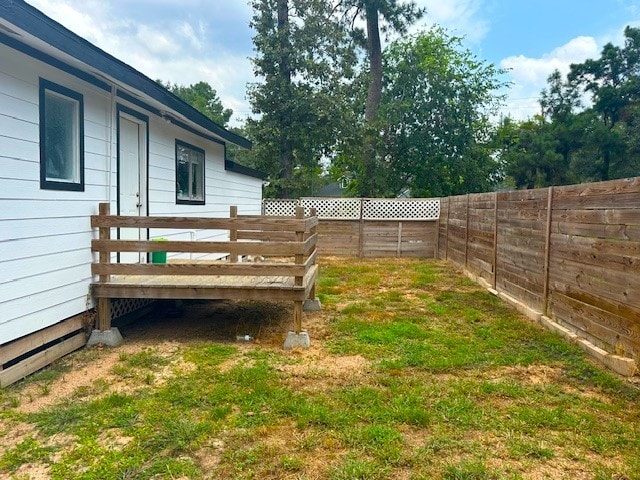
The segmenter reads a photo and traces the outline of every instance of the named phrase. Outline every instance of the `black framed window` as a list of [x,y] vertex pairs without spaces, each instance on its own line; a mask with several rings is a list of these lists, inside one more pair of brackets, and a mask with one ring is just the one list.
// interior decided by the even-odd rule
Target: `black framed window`
[[181,204],[205,204],[205,151],[199,148],[181,141],[176,140],[176,203]]
[[84,160],[83,95],[44,79],[40,79],[39,89],[40,135],[40,185],[42,189],[84,191]]

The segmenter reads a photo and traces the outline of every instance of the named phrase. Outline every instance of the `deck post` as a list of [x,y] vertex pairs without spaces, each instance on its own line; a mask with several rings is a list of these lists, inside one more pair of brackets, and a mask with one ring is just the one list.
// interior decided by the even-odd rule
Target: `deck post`
[[[110,346],[117,346],[123,344],[123,339],[118,329],[111,326],[111,299],[107,297],[99,297],[97,305],[97,318],[95,328],[92,332],[87,342],[88,346],[99,344]],[[99,227],[99,240],[111,240],[111,232],[110,227]],[[111,252],[105,251],[99,252],[99,263],[105,265],[111,263]],[[100,216],[110,216],[110,203],[100,203],[98,212]],[[100,275],[99,278],[100,283],[108,283],[110,280],[110,275]]]
[[[110,298],[99,298],[98,300],[96,328],[101,331],[108,331],[111,327],[111,302]],[[111,235],[110,228],[106,227],[99,227],[99,240],[111,240]],[[110,252],[104,251],[99,252],[99,264],[109,264],[111,261],[111,256]],[[110,216],[110,203],[99,203],[99,216]],[[108,283],[110,280],[110,275],[100,275],[99,279],[101,283]]]
[[[231,225],[229,234],[230,238],[230,242],[237,242],[238,235],[237,232],[237,226],[233,223]],[[229,259],[231,263],[238,263],[238,256],[237,251],[230,252]],[[233,219],[237,218],[237,206],[230,206],[230,218],[233,222]]]
[[[304,239],[305,230],[303,226],[301,231],[299,226],[295,233],[296,237],[296,242],[303,243]],[[300,206],[296,206],[296,219],[304,219],[304,207]],[[295,265],[304,265],[304,254],[295,254]],[[303,286],[303,276],[295,276],[295,286]]]
[[[298,348],[310,348],[310,340],[307,332],[302,330],[302,320],[304,301],[296,300],[294,302],[293,331],[289,331],[284,343],[283,348],[287,350]],[[296,237],[296,242],[304,243],[305,226],[297,228],[295,233]],[[297,205],[295,217],[302,220],[304,219],[304,207]],[[304,265],[304,254],[295,254],[295,264],[300,266]],[[295,286],[302,286],[304,280],[303,276],[295,276],[294,282]]]
[[[296,301],[294,307],[294,331],[297,336],[302,332],[302,320],[303,302]],[[296,242],[304,242],[305,230],[303,226],[301,231],[299,226],[296,232]],[[300,206],[296,206],[296,219],[304,219],[304,207]],[[295,265],[304,265],[304,254],[295,254]],[[302,286],[304,278],[301,276],[295,276],[295,286]]]

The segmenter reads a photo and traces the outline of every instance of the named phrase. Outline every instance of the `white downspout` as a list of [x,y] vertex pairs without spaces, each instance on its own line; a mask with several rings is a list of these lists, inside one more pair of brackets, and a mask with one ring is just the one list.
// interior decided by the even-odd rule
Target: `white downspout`
[[[114,146],[115,140],[115,125],[116,103],[116,95],[117,87],[113,85],[111,86],[110,101],[109,137],[107,148],[108,162],[108,203],[111,205],[113,198],[112,190],[113,186],[113,175],[115,172],[115,165],[114,156],[115,150]],[[112,215],[116,212],[112,211]]]

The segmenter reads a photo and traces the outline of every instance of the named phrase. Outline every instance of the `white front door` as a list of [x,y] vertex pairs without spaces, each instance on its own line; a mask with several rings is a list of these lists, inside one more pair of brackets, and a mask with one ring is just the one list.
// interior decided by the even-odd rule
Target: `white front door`
[[[143,216],[147,214],[146,208],[146,124],[120,112],[119,123],[119,215]],[[136,240],[146,239],[146,230],[121,228],[119,232],[119,239]],[[137,263],[146,258],[146,254],[123,252],[120,256],[120,263]]]

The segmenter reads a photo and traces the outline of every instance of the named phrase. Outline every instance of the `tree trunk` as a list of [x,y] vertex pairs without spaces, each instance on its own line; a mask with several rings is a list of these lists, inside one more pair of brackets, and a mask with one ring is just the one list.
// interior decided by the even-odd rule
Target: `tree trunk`
[[364,137],[363,160],[364,174],[361,184],[361,196],[375,196],[375,172],[377,152],[376,144],[377,134],[375,127],[382,94],[382,56],[379,25],[379,14],[377,5],[372,1],[366,1],[366,14],[368,49],[370,69],[368,92],[365,109],[365,122],[367,130]]
[[[290,101],[292,97],[291,78],[292,75],[291,70],[290,55],[291,51],[289,34],[289,7],[288,0],[277,0],[277,21],[279,60],[278,66],[281,92],[280,98]],[[279,106],[280,126],[279,144],[280,162],[279,178],[281,181],[281,192],[280,196],[283,198],[289,198],[291,194],[290,187],[293,174],[293,145],[290,138],[291,114],[287,104]]]
[[370,67],[370,74],[365,113],[365,121],[370,124],[376,120],[381,99],[382,91],[382,56],[379,26],[379,13],[377,7],[370,1],[368,1],[366,7],[367,38],[368,40],[368,52]]

